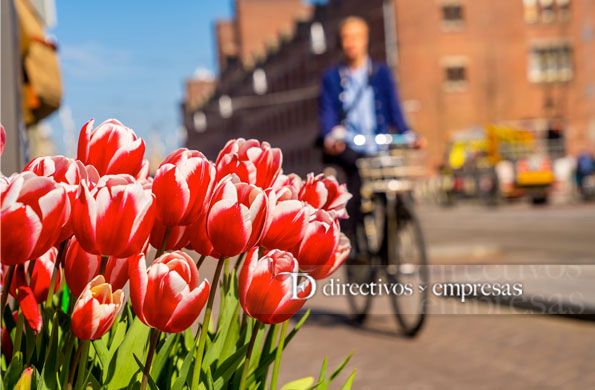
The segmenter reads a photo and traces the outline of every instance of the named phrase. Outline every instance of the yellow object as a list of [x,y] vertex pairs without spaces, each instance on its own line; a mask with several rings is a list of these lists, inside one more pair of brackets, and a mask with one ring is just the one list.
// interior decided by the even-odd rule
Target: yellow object
[[553,183],[555,178],[554,173],[550,170],[543,171],[532,171],[522,172],[518,173],[516,179],[517,185],[522,186],[548,186]]

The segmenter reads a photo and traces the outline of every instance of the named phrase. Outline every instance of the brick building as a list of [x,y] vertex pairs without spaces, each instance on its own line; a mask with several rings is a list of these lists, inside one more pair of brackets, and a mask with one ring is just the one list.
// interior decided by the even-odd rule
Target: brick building
[[458,131],[491,123],[512,123],[542,131],[554,120],[562,124],[569,152],[575,153],[582,148],[595,146],[595,0],[367,0],[330,0],[311,9],[293,0],[236,0],[235,20],[219,22],[216,27],[220,68],[216,87],[198,108],[184,111],[184,122],[188,132],[188,145],[200,149],[211,158],[227,139],[235,137],[253,137],[268,141],[284,150],[287,168],[302,173],[319,169],[319,156],[312,143],[318,131],[317,102],[319,79],[324,70],[342,58],[336,40],[338,25],[346,15],[363,16],[371,26],[371,55],[373,59],[387,61],[394,69],[407,117],[412,127],[426,135],[429,141],[430,163],[433,167],[441,161],[448,136]]

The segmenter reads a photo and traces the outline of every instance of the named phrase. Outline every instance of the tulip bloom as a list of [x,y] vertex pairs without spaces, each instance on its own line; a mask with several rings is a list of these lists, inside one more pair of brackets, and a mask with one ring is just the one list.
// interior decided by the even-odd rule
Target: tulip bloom
[[253,139],[247,140],[240,138],[239,139],[231,140],[226,144],[219,154],[216,161],[217,173],[219,179],[224,177],[228,174],[234,173],[245,183],[253,184],[264,189],[270,187],[280,173],[282,164],[282,154],[280,148],[271,148],[270,144],[266,142],[261,143],[257,140]]
[[40,177],[31,172],[24,172],[10,177],[7,182],[3,181],[1,196],[1,213],[0,230],[2,238],[1,243],[1,263],[5,265],[15,265],[23,263],[28,260],[41,256],[56,244],[64,227],[69,222],[70,212],[70,206],[65,189],[50,178]]
[[279,323],[288,319],[303,306],[313,287],[308,279],[300,283],[296,292],[298,298],[293,299],[293,277],[289,274],[298,272],[298,263],[291,253],[275,249],[268,252],[259,259],[259,251],[257,247],[249,250],[239,276],[239,300],[244,311],[249,315],[264,323],[271,324]]
[[165,226],[187,225],[195,221],[205,208],[205,204],[209,199],[215,177],[215,169],[212,163],[205,158],[200,152],[181,148],[169,155],[161,164],[153,181],[152,190],[155,196],[156,216]]
[[[16,297],[18,288],[22,286],[26,286],[30,287],[35,297],[36,301],[40,303],[46,300],[50,287],[51,279],[58,253],[57,247],[52,247],[46,253],[34,260],[27,261],[16,268],[13,280],[10,289],[10,294]],[[57,291],[60,285],[60,274],[58,271],[53,292]],[[27,282],[26,274],[30,268],[30,261],[34,261],[32,272],[29,278],[29,282]]]
[[303,185],[299,194],[299,199],[308,203],[317,209],[322,209],[331,212],[336,218],[349,218],[345,208],[347,203],[352,196],[347,190],[345,184],[339,184],[334,176],[325,176],[322,174],[315,176],[312,174],[308,174],[306,181]]
[[[39,157],[31,161],[23,170],[32,172],[39,176],[49,177],[65,188],[68,196],[71,207],[72,207],[78,188],[79,183],[83,180],[87,180],[91,187],[99,180],[99,175],[95,167],[89,165],[85,166],[81,161],[61,156],[48,156],[46,157]],[[60,243],[72,236],[72,228],[70,220],[64,228],[58,240]]]
[[[98,276],[101,268],[101,262],[104,261],[100,255],[91,254],[85,251],[80,245],[76,238],[72,238],[68,245],[64,260],[64,270],[66,282],[72,293],[76,298],[82,293],[87,284],[97,276]],[[127,259],[121,259],[112,256],[108,258],[105,268],[104,279],[116,290],[122,289],[128,280],[128,263]]]
[[94,340],[102,337],[112,326],[124,302],[124,295],[122,290],[117,290],[112,293],[112,286],[105,282],[104,276],[100,275],[96,277],[86,286],[74,305],[71,320],[71,327],[75,336],[83,340]]
[[131,300],[134,311],[140,320],[147,325],[164,332],[175,333],[181,332],[190,327],[197,318],[205,304],[209,295],[210,287],[208,281],[204,280],[200,283],[198,270],[193,260],[187,254],[179,251],[165,254],[154,261],[152,265],[147,269],[144,255],[133,256],[129,261],[130,290]]
[[215,250],[207,234],[207,215],[203,213],[196,222],[186,227],[187,236],[190,240],[190,245],[186,246],[203,256],[209,256],[218,258],[222,257]]
[[351,245],[349,239],[345,235],[341,233],[340,235],[338,244],[334,252],[329,259],[325,262],[315,267],[310,268],[309,275],[317,280],[321,280],[326,278],[333,274],[346,260],[351,250]]
[[253,185],[237,182],[237,177],[231,175],[223,179],[216,188],[213,195],[207,219],[207,234],[216,252],[226,257],[234,256],[246,251],[258,243],[262,235],[268,215],[268,199],[264,191]]
[[297,200],[290,200],[278,201],[274,192],[270,192],[269,199],[270,210],[269,211],[270,217],[264,234],[259,244],[267,248],[273,248],[285,250],[290,250],[296,246],[302,239],[304,235],[310,215],[313,210],[309,205]]
[[303,185],[303,181],[298,175],[294,174],[284,175],[286,174],[280,174],[273,184],[272,187],[275,192],[277,196],[278,200],[295,200],[299,199],[299,193]]
[[143,160],[145,149],[145,144],[143,140],[135,134],[133,130],[125,126],[117,120],[113,119],[109,119],[93,129],[94,120],[90,120],[82,127],[79,138],[78,146],[77,159],[82,161],[85,164],[91,164],[97,169],[100,175],[117,174],[129,174],[137,178],[146,177],[146,173],[148,168],[148,163]]
[[331,214],[323,210],[317,210],[313,215],[307,226],[303,239],[299,245],[293,252],[296,256],[301,270],[308,273],[312,272],[328,263],[333,255],[336,251],[339,244],[340,236],[340,230],[338,221],[333,218]]
[[154,214],[154,196],[131,176],[123,175],[108,175],[101,178],[94,189],[90,191],[85,180],[80,184],[78,194],[74,204],[72,222],[75,236],[83,249],[92,254],[125,258],[140,253],[148,239],[153,224]]

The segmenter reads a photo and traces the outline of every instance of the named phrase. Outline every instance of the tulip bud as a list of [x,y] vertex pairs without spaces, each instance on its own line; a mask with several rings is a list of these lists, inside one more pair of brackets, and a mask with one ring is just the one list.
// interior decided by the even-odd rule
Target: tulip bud
[[339,243],[340,235],[340,230],[338,222],[327,212],[323,210],[318,210],[312,215],[305,232],[304,237],[300,244],[294,251],[301,270],[308,273],[312,272],[328,263],[335,252]]
[[144,189],[142,184],[129,175],[109,175],[101,177],[94,190],[90,190],[84,180],[80,185],[73,209],[73,228],[75,236],[83,249],[92,254],[125,258],[140,253],[148,239],[154,221],[154,197],[149,190]]
[[[88,253],[82,248],[77,240],[73,237],[68,245],[64,260],[64,270],[66,282],[74,297],[80,296],[87,284],[97,276],[98,276],[101,268],[102,256]],[[104,279],[116,290],[122,289],[128,280],[128,264],[127,259],[121,259],[112,256],[108,258],[105,267]]]
[[130,291],[132,305],[135,313],[143,323],[164,332],[177,333],[186,330],[197,318],[205,304],[209,295],[210,287],[207,280],[200,281],[199,273],[195,263],[188,255],[179,251],[163,254],[147,269],[144,255],[133,256],[129,261]]
[[43,321],[40,312],[39,308],[38,303],[31,289],[27,286],[21,286],[17,289],[17,293],[16,297],[20,308],[25,319],[32,330],[37,334],[38,334],[42,327]]
[[[17,296],[17,292],[18,288],[27,286],[31,288],[37,302],[41,303],[45,301],[47,297],[50,287],[51,279],[58,253],[57,247],[53,247],[44,254],[36,259],[28,261],[16,267],[12,283],[10,287],[10,292],[13,296]],[[55,282],[54,291],[58,291],[60,284],[60,274],[58,271]],[[34,261],[32,273],[28,278],[26,275],[30,268],[30,261]]]
[[347,190],[345,184],[340,185],[333,176],[329,176],[308,174],[306,181],[303,185],[299,194],[299,199],[308,203],[317,209],[322,209],[330,212],[335,218],[349,218],[345,207],[347,203],[352,196]]
[[0,258],[2,265],[15,265],[23,263],[28,260],[41,256],[57,243],[63,229],[70,219],[70,206],[65,189],[50,178],[37,176],[31,172],[23,172],[10,177],[7,181],[3,181],[1,197],[1,211],[0,231],[2,236]]
[[101,176],[115,174],[129,174],[137,178],[141,178],[145,177],[149,165],[143,161],[145,149],[145,144],[143,140],[135,134],[133,130],[125,126],[117,120],[113,119],[109,119],[93,130],[93,120],[89,121],[82,127],[79,138],[77,158],[85,164],[90,164],[94,166]]
[[112,286],[105,282],[104,276],[100,275],[89,282],[80,295],[74,305],[71,321],[71,327],[75,336],[83,340],[94,340],[102,337],[112,326],[124,302],[124,295],[122,290],[117,290],[112,293]]
[[215,169],[212,163],[206,159],[202,153],[183,148],[177,150],[168,156],[161,164],[153,181],[152,190],[155,195],[156,216],[165,226],[187,225],[195,221],[204,210],[209,199],[215,177]]
[[216,252],[226,257],[234,256],[246,251],[258,243],[262,235],[268,215],[268,199],[263,190],[253,185],[238,182],[237,177],[230,175],[223,179],[215,189],[207,218],[207,234]]
[[1,354],[5,356],[6,361],[11,361],[13,352],[13,346],[9,331],[4,325],[0,329],[0,346]]
[[291,253],[275,249],[268,252],[259,258],[259,251],[256,246],[250,250],[240,272],[238,286],[240,303],[244,311],[249,315],[264,323],[271,324],[279,323],[288,319],[302,307],[312,290],[312,285],[308,278],[297,287],[297,298],[294,299],[294,276],[290,274],[299,272],[297,261]]
[[229,174],[233,173],[237,175],[242,182],[253,184],[261,188],[265,189],[270,187],[280,173],[282,164],[282,154],[280,149],[276,148],[271,148],[270,144],[266,142],[260,142],[254,139],[246,140],[240,137],[239,139],[231,140],[226,144],[217,157],[216,163],[218,179],[222,178]]
[[32,387],[33,381],[33,375],[34,371],[32,367],[28,367],[23,370],[23,371],[19,379],[15,385],[14,390],[31,390],[33,386]]

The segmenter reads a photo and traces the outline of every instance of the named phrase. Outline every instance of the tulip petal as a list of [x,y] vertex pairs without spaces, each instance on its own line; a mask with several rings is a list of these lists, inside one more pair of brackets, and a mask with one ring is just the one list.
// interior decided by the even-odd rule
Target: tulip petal
[[41,329],[42,325],[42,319],[37,301],[31,289],[25,286],[18,287],[17,298],[18,302],[22,312],[27,322],[30,327],[35,333],[39,333]]
[[250,220],[250,212],[246,206],[235,203],[233,200],[223,199],[212,206],[207,218],[207,234],[215,250],[225,257],[238,255],[245,249],[252,231]]
[[143,323],[147,324],[144,313],[144,301],[147,291],[148,279],[144,253],[128,259],[128,273],[130,281],[130,299],[135,313]]
[[1,211],[1,217],[0,230],[2,239],[0,240],[1,252],[1,264],[6,265],[16,265],[27,261],[31,256],[42,229],[42,224],[35,212],[28,206],[17,204],[7,209]]
[[177,333],[183,331],[192,325],[202,310],[209,296],[210,286],[207,280],[204,280],[199,286],[184,297],[179,303],[174,311],[171,315],[170,319],[166,325],[164,330],[171,333]]

